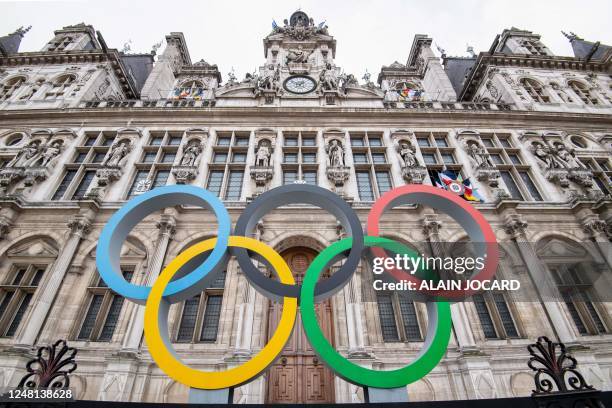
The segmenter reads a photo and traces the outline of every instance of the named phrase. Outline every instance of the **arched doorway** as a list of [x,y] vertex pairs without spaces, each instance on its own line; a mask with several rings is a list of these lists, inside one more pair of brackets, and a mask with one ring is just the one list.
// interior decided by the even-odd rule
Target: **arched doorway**
[[[268,385],[266,403],[334,403],[334,387],[333,374],[318,358],[311,348],[303,330],[300,315],[298,314],[293,333],[281,355],[269,369],[267,376],[268,380]],[[301,283],[308,267],[317,254],[314,250],[304,247],[292,247],[280,253],[290,267],[297,282]],[[328,300],[317,305],[318,320],[327,338],[333,341],[332,313],[331,302]],[[268,329],[268,339],[274,331],[281,314],[281,306],[275,302],[269,302]]]

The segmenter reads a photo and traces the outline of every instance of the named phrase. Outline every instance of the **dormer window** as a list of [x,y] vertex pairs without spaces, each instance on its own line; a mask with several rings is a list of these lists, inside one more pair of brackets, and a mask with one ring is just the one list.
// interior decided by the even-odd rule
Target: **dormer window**
[[597,97],[590,91],[589,87],[582,83],[577,81],[569,81],[568,84],[575,94],[587,105],[599,105],[599,101]]
[[182,99],[199,100],[203,99],[204,95],[204,87],[201,81],[189,81],[182,84],[178,87],[173,90],[172,99]]
[[531,40],[523,40],[521,43],[522,47],[526,48],[532,55],[547,55],[547,53],[543,45],[539,41]]
[[8,100],[18,89],[20,87],[26,82],[26,78],[22,76],[19,76],[8,80],[4,83],[0,89],[0,101]]
[[530,96],[534,102],[543,103],[549,103],[550,99],[548,95],[546,95],[542,85],[538,82],[532,79],[524,78],[519,81],[525,90]]
[[62,51],[66,49],[66,48],[72,41],[73,40],[71,36],[65,36],[61,37],[57,40],[51,42],[48,48],[48,51]]
[[45,99],[54,99],[59,97],[63,97],[68,90],[74,82],[76,78],[72,75],[62,75],[53,82],[52,87],[45,95]]

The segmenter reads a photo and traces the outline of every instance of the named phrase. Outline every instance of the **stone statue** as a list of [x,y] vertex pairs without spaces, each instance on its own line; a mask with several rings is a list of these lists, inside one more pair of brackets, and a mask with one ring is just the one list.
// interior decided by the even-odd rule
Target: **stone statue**
[[41,144],[40,140],[34,140],[27,145],[22,148],[9,163],[7,163],[6,167],[24,167],[28,165],[35,157],[39,153]]
[[307,63],[309,57],[314,51],[314,49],[309,51],[303,50],[302,45],[299,45],[297,49],[289,49],[286,58],[286,63]]
[[41,166],[44,167],[48,166],[60,153],[63,142],[62,140],[55,140],[49,145],[45,146],[42,154],[41,161]]
[[126,140],[122,140],[122,141],[113,145],[110,150],[109,155],[108,153],[100,165],[110,167],[119,167],[122,160],[127,154],[129,151],[128,143]]
[[341,84],[340,87],[345,95],[348,91],[348,87],[351,86],[359,86],[358,82],[356,78],[353,74],[343,74],[340,76],[340,80]]
[[479,146],[478,142],[472,141],[467,143],[467,152],[475,165],[479,168],[494,167],[494,163],[491,161],[490,156],[488,152],[484,146]]
[[233,68],[232,69],[228,74],[228,83],[225,85],[230,86],[232,86],[236,84],[237,84],[237,79],[235,74]]
[[200,143],[196,140],[190,142],[184,147],[182,157],[180,163],[181,166],[190,166],[188,167],[196,166],[197,159],[201,153],[202,149]]
[[256,153],[255,162],[255,166],[268,167],[270,164],[270,158],[271,154],[269,144],[263,140],[260,144]]
[[327,63],[325,69],[321,72],[320,77],[320,84],[321,88],[325,91],[334,91],[338,89],[338,84],[336,75],[335,71],[330,63]]
[[256,82],[257,79],[255,75],[247,72],[245,75],[245,78],[240,82],[243,83],[243,84]]
[[402,141],[398,149],[400,158],[402,159],[404,167],[410,167],[410,168],[419,166],[418,160],[417,160],[415,152],[410,142],[406,141]]
[[332,139],[326,148],[326,151],[328,155],[329,165],[331,167],[342,167],[345,165],[344,156],[344,150],[341,144],[336,139]]
[[258,77],[256,81],[256,88],[255,93],[258,94],[265,91],[270,91],[277,92],[280,88],[279,81],[280,83],[280,72],[279,65],[276,66],[276,68],[272,65],[266,68],[266,72],[263,77]]
[[557,161],[556,161],[550,148],[545,146],[537,142],[532,143],[532,148],[534,155],[544,163],[546,169],[552,169],[561,167]]
[[555,143],[556,151],[556,155],[560,163],[565,167],[569,169],[586,169],[586,167],[578,160],[575,157],[567,148],[563,143]]

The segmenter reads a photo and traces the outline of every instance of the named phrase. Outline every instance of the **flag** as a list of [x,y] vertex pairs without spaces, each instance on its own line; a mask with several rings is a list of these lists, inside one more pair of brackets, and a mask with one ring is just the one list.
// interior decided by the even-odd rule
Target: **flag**
[[326,21],[322,21],[324,22],[319,23],[318,28],[321,29],[323,28],[325,23],[326,23]]
[[463,198],[469,201],[483,202],[484,201],[480,195],[478,194],[477,189],[473,188],[473,187],[468,177],[467,179],[463,181],[464,189],[464,191]]
[[275,21],[274,19],[272,22],[272,27],[274,30],[278,28],[278,25]]
[[435,181],[435,187],[442,188],[450,192],[460,196],[467,201],[484,202],[483,198],[478,194],[477,189],[473,187],[469,178],[463,180],[460,174],[456,174],[448,169],[438,173],[439,182]]

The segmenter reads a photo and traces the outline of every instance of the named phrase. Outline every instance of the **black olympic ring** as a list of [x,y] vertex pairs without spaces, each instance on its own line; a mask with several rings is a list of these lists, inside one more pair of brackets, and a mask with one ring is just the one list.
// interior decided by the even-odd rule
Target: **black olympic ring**
[[[311,204],[323,209],[336,216],[340,223],[348,234],[353,237],[353,244],[344,264],[333,274],[328,278],[317,283],[315,290],[315,300],[318,302],[331,296],[341,289],[351,278],[359,263],[364,246],[364,234],[362,225],[357,215],[349,205],[338,195],[321,187],[305,184],[289,184],[267,191],[248,204],[236,223],[234,235],[247,237],[252,236],[257,223],[263,215],[283,205],[292,204]],[[247,250],[243,248],[233,247],[229,249],[234,256],[249,282],[269,298],[280,300],[284,297],[300,298],[301,285],[288,285],[268,278],[254,265]]]

